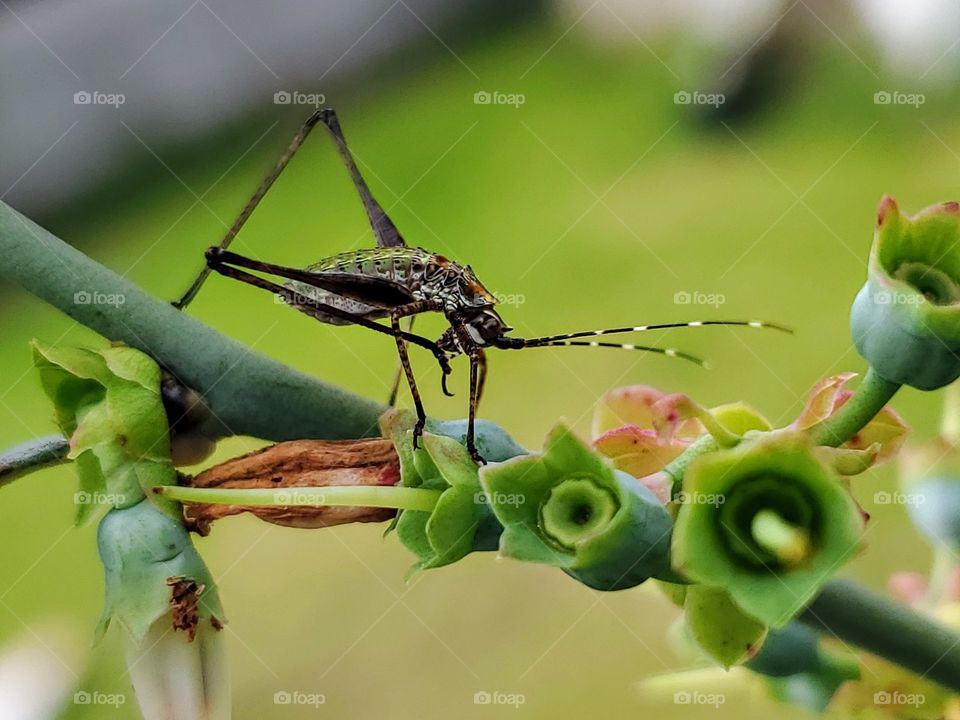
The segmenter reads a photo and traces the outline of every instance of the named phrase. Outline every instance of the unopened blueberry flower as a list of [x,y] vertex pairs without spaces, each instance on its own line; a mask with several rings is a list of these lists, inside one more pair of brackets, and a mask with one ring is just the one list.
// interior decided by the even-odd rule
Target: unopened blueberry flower
[[613,590],[634,586],[653,576],[672,577],[669,564],[671,520],[663,505],[633,477],[615,469],[575,437],[564,425],[559,424],[548,435],[543,454],[522,456],[483,467],[480,472],[480,481],[496,516],[504,528],[499,550],[502,555],[517,559],[559,566],[576,579],[596,589]]
[[146,492],[147,488],[176,484],[167,420],[160,390],[161,371],[152,359],[133,348],[118,346],[97,350],[73,348],[43,348],[35,344],[35,356],[44,389],[53,402],[60,427],[70,438],[70,451],[80,479],[80,490],[76,495],[79,522],[92,517],[94,507],[110,507],[98,526],[98,549],[105,573],[105,605],[97,631],[98,639],[112,622],[124,629],[128,667],[145,720],[214,720],[230,716],[230,688],[221,632],[224,618],[213,579],[192,543],[178,504]]
[[851,311],[852,335],[858,351],[878,375],[889,382],[930,390],[945,386],[960,377],[960,202],[947,202],[929,207],[911,217],[902,214],[893,198],[884,197],[878,209],[876,230],[869,262],[868,280],[857,296]]
[[687,501],[679,508],[673,541],[673,562],[676,569],[694,581],[725,589],[739,607],[768,626],[781,627],[810,600],[836,567],[853,556],[859,547],[863,521],[854,501],[839,481],[828,460],[819,455],[804,434],[794,431],[783,431],[758,436],[732,449],[717,451],[696,459],[687,470],[683,486]]

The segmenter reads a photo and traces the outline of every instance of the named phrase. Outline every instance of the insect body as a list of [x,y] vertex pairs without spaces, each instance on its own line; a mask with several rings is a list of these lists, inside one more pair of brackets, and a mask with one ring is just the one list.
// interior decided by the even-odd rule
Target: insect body
[[[307,267],[307,271],[332,279],[363,278],[393,286],[398,294],[406,294],[406,302],[440,302],[446,312],[458,312],[473,308],[491,307],[497,300],[480,282],[470,267],[465,267],[451,261],[442,256],[422,249],[402,247],[366,249],[343,253],[327,258]],[[320,302],[341,306],[351,312],[373,319],[387,317],[388,311],[382,306],[366,304],[302,282],[292,281],[287,286]],[[350,324],[347,320],[331,319],[331,324]]]
[[[422,433],[426,417],[406,351],[408,342],[431,351],[442,369],[443,391],[449,395],[446,385],[450,359],[462,354],[470,360],[470,399],[466,445],[475,461],[483,462],[474,444],[474,422],[486,375],[486,348],[509,350],[553,346],[610,347],[658,353],[704,364],[698,358],[674,349],[597,341],[596,336],[670,328],[715,325],[785,328],[757,321],[699,321],[602,329],[533,338],[514,337],[495,309],[496,298],[484,287],[471,268],[424,249],[408,247],[387,214],[371,195],[348,149],[335,114],[327,108],[312,115],[275,168],[252,197],[219,246],[207,249],[207,265],[177,305],[182,308],[190,301],[211,270],[273,292],[295,308],[320,321],[335,325],[356,324],[393,337],[419,419],[414,431],[414,446]],[[350,173],[370,222],[379,247],[333,255],[303,269],[275,265],[228,252],[227,246],[317,122],[327,126]],[[413,316],[427,312],[443,313],[450,326],[435,342],[411,332]],[[249,270],[286,279],[281,285]],[[405,331],[399,323],[404,317],[409,319]],[[389,326],[376,322],[388,318]]]

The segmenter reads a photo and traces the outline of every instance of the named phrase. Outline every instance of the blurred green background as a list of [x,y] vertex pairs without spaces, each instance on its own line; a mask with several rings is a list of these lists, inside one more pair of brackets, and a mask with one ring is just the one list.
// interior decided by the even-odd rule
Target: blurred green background
[[[494,354],[481,415],[501,423],[531,449],[560,416],[586,437],[593,404],[606,390],[634,382],[687,393],[707,405],[743,398],[779,422],[790,422],[812,383],[835,372],[865,369],[848,338],[847,307],[863,281],[877,201],[890,192],[907,212],[957,196],[960,140],[955,92],[930,88],[921,107],[874,104],[876,91],[911,89],[885,73],[873,47],[820,30],[802,36],[802,55],[789,49],[764,102],[734,117],[674,102],[674,94],[718,75],[700,43],[684,36],[608,42],[572,23],[576,16],[551,15],[501,30],[458,36],[451,43],[426,42],[399,67],[386,62],[329,96],[368,181],[408,241],[471,264],[490,289],[523,300],[502,309],[504,319],[524,335],[630,324],[718,318],[763,318],[793,326],[797,335],[709,328],[647,335],[645,341],[678,346],[711,359],[711,372],[660,356],[575,348]],[[602,596],[549,568],[497,560],[489,553],[404,581],[412,557],[377,525],[310,531],[279,528],[243,516],[223,521],[198,546],[215,574],[226,606],[237,718],[635,717],[652,711],[659,717],[802,717],[735,682],[722,708],[682,706],[638,692],[638,679],[685,667],[665,637],[677,613],[651,586]],[[175,298],[198,270],[205,246],[215,243],[298,126],[290,112],[251,149],[272,120],[254,115],[224,142],[167,160],[171,168],[143,187],[91,197],[83,207],[43,219],[62,237],[161,298]],[[73,473],[65,468],[43,472],[3,489],[0,505],[0,648],[56,622],[86,645],[100,607],[102,588],[93,528],[71,529]],[[391,341],[360,329],[325,327],[279,305],[260,291],[213,276],[188,312],[223,332],[281,361],[370,397],[384,399],[396,360]],[[361,207],[329,140],[318,130],[234,244],[237,251],[282,264],[304,265],[323,256],[373,244]],[[0,294],[0,447],[55,430],[31,364],[28,342],[85,343],[92,334],[51,308],[9,286]],[[843,571],[878,588],[895,568],[926,569],[930,552],[907,523],[905,507],[876,505],[872,494],[895,487],[894,470],[885,466],[855,479],[855,493],[871,515],[867,550]],[[137,718],[116,630],[85,659],[71,664],[78,687],[128,695],[120,709],[68,705],[62,718]],[[466,364],[456,365],[453,400],[441,396],[433,361],[414,350],[428,413],[457,418],[466,413]],[[935,432],[939,397],[905,389],[895,403],[920,438]],[[325,694],[321,708],[276,706],[273,693],[286,690]],[[474,705],[479,691],[524,694],[522,708]],[[523,105],[475,104],[477,91],[521,93]],[[261,446],[255,438],[223,441],[214,459],[221,460]],[[680,293],[722,296],[719,304],[684,304]],[[440,334],[442,320],[425,317],[419,331]]]

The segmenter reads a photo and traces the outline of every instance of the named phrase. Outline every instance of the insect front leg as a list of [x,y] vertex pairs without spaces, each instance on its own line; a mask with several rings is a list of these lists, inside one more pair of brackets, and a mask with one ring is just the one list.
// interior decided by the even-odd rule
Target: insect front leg
[[486,464],[485,460],[479,453],[475,444],[475,421],[486,372],[486,359],[484,351],[477,347],[469,356],[470,364],[470,396],[468,418],[467,449],[474,461],[481,465]]

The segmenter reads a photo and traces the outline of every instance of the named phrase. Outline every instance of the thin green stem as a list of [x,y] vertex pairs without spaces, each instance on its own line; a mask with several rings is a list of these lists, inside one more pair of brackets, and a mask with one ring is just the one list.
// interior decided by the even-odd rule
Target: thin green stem
[[837,447],[848,441],[882,410],[902,385],[883,379],[871,366],[853,394],[839,409],[836,413],[810,428],[808,432],[815,445]]
[[702,455],[718,450],[719,446],[715,438],[711,434],[706,434],[697,439],[679,456],[666,466],[662,471],[672,479],[672,493],[676,493],[680,489],[685,471],[691,462]]
[[0,454],[0,487],[12,482],[22,476],[43,468],[68,462],[67,457],[69,450],[69,441],[61,435],[50,435],[26,442],[9,449]]
[[151,489],[155,493],[180,502],[276,507],[293,506],[346,506],[392,508],[407,510],[432,511],[441,495],[442,490],[393,486],[371,485],[341,486],[239,489],[231,488],[200,488],[173,486],[157,486]]
[[924,615],[875,593],[853,582],[846,580],[834,580],[827,583],[816,598],[796,618],[815,629],[872,653],[954,691],[960,692],[960,637],[954,632]]

